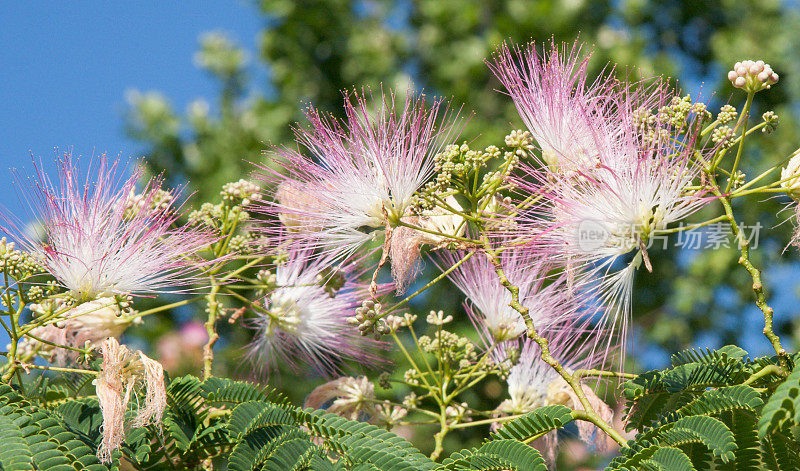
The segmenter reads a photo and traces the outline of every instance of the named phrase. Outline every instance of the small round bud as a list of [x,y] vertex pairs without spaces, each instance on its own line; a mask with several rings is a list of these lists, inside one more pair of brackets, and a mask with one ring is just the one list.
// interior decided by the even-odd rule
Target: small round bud
[[777,74],[772,70],[770,65],[761,60],[757,61],[746,60],[735,64],[732,70],[728,72],[727,77],[734,87],[742,89],[749,93],[755,93],[764,89],[768,89],[780,79]]

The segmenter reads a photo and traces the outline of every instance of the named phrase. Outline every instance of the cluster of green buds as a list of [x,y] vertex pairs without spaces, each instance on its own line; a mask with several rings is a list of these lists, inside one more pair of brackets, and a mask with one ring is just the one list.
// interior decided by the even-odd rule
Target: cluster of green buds
[[241,180],[223,185],[221,192],[222,202],[216,204],[210,203],[203,203],[200,208],[189,213],[188,220],[189,224],[203,227],[217,232],[222,238],[214,247],[215,251],[225,253],[247,254],[251,252],[256,245],[254,242],[257,237],[256,233],[252,232],[249,223],[250,215],[244,208],[252,202],[261,198],[260,187],[246,180]]
[[479,169],[485,166],[486,160],[481,151],[473,150],[465,143],[460,145],[452,144],[446,146],[443,151],[434,156],[434,171],[441,176],[441,180],[465,174],[472,171]]
[[717,122],[723,125],[733,121],[738,117],[738,112],[734,106],[727,104],[722,106],[717,116]]
[[496,170],[491,170],[486,172],[483,177],[483,187],[492,188],[495,192],[502,184],[507,183],[505,177],[513,171],[518,166],[520,159],[524,158],[532,153],[535,148],[533,138],[530,132],[525,130],[512,130],[504,139],[506,150],[502,151],[497,146],[488,146],[484,152],[487,158],[496,160],[502,158],[502,161]]
[[749,93],[755,93],[764,89],[768,89],[779,80],[778,74],[773,71],[770,65],[761,60],[756,61],[748,60],[735,63],[732,70],[728,72],[728,78],[734,87],[742,89]]
[[227,251],[230,253],[248,254],[253,252],[256,246],[254,242],[257,236],[255,233],[247,231],[246,233],[233,235],[229,240],[227,244]]
[[[515,155],[520,158],[524,158],[536,149],[533,143],[533,138],[530,132],[526,130],[512,130],[504,139],[505,144],[511,151]],[[490,146],[496,150],[498,149],[494,146]]]
[[274,290],[277,286],[277,277],[274,271],[266,269],[261,269],[256,273],[255,278],[258,282],[257,294],[261,296],[265,295]]
[[374,406],[374,410],[375,414],[371,420],[371,422],[387,429],[388,430],[400,424],[402,420],[407,416],[409,410],[404,407],[393,404],[387,400]]
[[678,113],[668,106],[662,108],[659,112],[654,114],[652,110],[645,108],[639,108],[633,115],[634,124],[637,130],[646,142],[659,142],[664,139],[669,137],[670,132],[667,128],[666,123],[662,120],[662,116],[666,116],[666,121],[673,121],[678,119],[675,117],[670,117],[669,109],[674,113]]
[[76,304],[76,300],[67,294],[64,298],[43,298],[40,303],[29,304],[27,307],[35,317],[39,316],[44,317],[50,317],[62,311],[66,311],[70,307]]
[[117,316],[128,315],[134,312],[133,305],[133,297],[129,295],[119,294],[115,294],[114,298],[118,311]]
[[443,363],[442,367],[455,371],[467,368],[474,364],[477,358],[477,352],[474,343],[469,339],[443,329],[442,327],[453,320],[453,315],[446,315],[441,311],[431,311],[426,320],[429,325],[437,328],[432,337],[425,335],[421,336],[418,341],[420,349],[424,352],[437,355]]
[[[455,192],[470,194],[476,189],[476,183],[481,183],[480,188],[487,188],[490,184],[494,193],[505,181],[505,176],[515,169],[520,159],[524,157],[534,150],[533,139],[529,131],[515,130],[505,137],[506,151],[492,144],[481,151],[471,149],[467,143],[448,145],[439,153],[434,156],[434,167],[435,177],[419,193],[414,202],[419,211],[434,208],[436,200],[442,201]],[[487,170],[483,175],[482,180],[478,180],[483,170]]]
[[740,170],[737,170],[731,178],[731,188],[737,189],[741,187],[746,181],[746,174]]
[[246,206],[253,202],[261,199],[261,188],[257,185],[245,179],[241,179],[238,181],[224,184],[220,193],[224,202],[232,206],[237,205]]
[[663,125],[666,125],[675,130],[682,130],[689,122],[690,116],[695,117],[699,123],[709,120],[712,116],[703,102],[693,102],[690,94],[683,97],[673,97],[670,104],[659,108],[655,121]]
[[421,399],[413,390],[406,395],[402,401],[403,406],[408,409],[414,409],[419,407]]
[[3,273],[16,280],[22,280],[36,274],[42,273],[45,271],[41,263],[30,253],[16,249],[15,243],[9,242],[4,237],[0,239],[0,262],[2,262],[0,269]]
[[190,224],[203,226],[211,228],[215,228],[218,227],[218,221],[222,219],[224,212],[222,204],[207,203],[202,204],[200,208],[189,213],[188,219]]
[[27,303],[36,303],[41,301],[48,296],[55,294],[59,287],[55,280],[50,280],[42,285],[37,284],[29,287],[23,294],[23,301]]
[[356,309],[355,315],[347,318],[348,323],[357,327],[362,336],[373,334],[377,340],[383,335],[392,332],[386,322],[381,319],[381,315],[382,305],[372,300],[364,300],[361,307]]
[[158,190],[140,194],[136,194],[132,189],[124,204],[125,209],[124,214],[124,218],[131,218],[136,215],[139,211],[144,209],[150,211],[164,211],[168,209],[174,197],[170,192],[159,188]]
[[735,133],[733,129],[730,126],[724,125],[715,128],[712,132],[711,139],[713,143],[723,149],[730,148],[733,144]]
[[203,203],[199,209],[192,211],[189,215],[189,222],[196,225],[200,225],[219,230],[230,228],[249,220],[251,215],[242,208],[261,198],[260,187],[246,180],[241,180],[224,184],[220,193],[223,202],[217,204],[209,203]]
[[389,315],[384,318],[384,320],[389,330],[390,334],[398,331],[402,327],[409,327],[417,320],[418,316],[413,314],[405,313],[401,316],[395,315]]
[[481,152],[470,149],[467,143],[461,145],[451,144],[446,146],[442,151],[434,156],[434,169],[435,175],[434,179],[426,184],[414,201],[414,206],[420,210],[429,210],[435,207],[435,199],[445,199],[447,194],[451,192],[456,182],[463,180],[466,176],[484,167],[487,159]]
[[466,422],[470,422],[470,410],[468,404],[465,402],[449,405],[445,410],[445,414],[450,424],[454,424]]

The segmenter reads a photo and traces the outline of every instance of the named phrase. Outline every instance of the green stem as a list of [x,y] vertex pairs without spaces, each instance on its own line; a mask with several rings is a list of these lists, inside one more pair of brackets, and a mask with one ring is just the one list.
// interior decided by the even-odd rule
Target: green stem
[[749,92],[747,98],[741,117],[734,130],[734,133],[741,126],[743,129],[741,138],[740,138],[738,147],[733,166],[730,172],[731,177],[730,177],[726,186],[725,193],[729,193],[737,171],[742,153],[744,145],[747,128],[747,124],[749,117],[749,113],[752,102],[754,96],[754,92]]
[[573,376],[576,378],[580,378],[588,376],[593,377],[613,377],[629,379],[635,379],[638,375],[629,373],[609,371],[600,370],[592,369],[578,369],[573,372]]
[[262,262],[268,258],[266,257],[258,257],[245,264],[237,269],[230,272],[219,278],[220,281],[224,281],[229,279],[246,270]]
[[2,375],[2,382],[10,382],[18,368],[17,355],[18,345],[20,337],[17,330],[19,324],[19,320],[24,307],[21,298],[17,309],[14,309],[14,304],[9,291],[9,284],[7,260],[4,263],[4,293],[6,296],[5,302],[9,316],[10,332],[10,341],[9,350],[6,356],[8,360],[7,366],[8,370]]
[[433,451],[430,456],[431,459],[434,460],[438,459],[441,454],[443,450],[443,442],[445,437],[450,429],[447,422],[446,412],[446,408],[444,405],[440,405],[440,418],[439,416],[440,430],[434,436],[435,445]]
[[678,227],[670,229],[662,230],[657,231],[656,235],[672,234],[673,233],[685,231],[692,230],[709,225],[714,223],[723,221],[727,220],[727,216],[722,215],[715,218],[699,223],[686,226]]
[[475,426],[486,425],[490,425],[498,423],[502,423],[514,420],[527,414],[516,414],[514,415],[486,419],[475,421],[469,422],[465,422],[454,424],[449,427],[452,430],[471,427]]
[[18,366],[23,369],[36,369],[53,371],[77,373],[94,375],[97,376],[99,372],[92,370],[65,367],[49,366],[43,366],[29,363],[17,362]]
[[768,365],[758,371],[754,373],[744,382],[741,384],[748,385],[753,383],[759,379],[769,375],[775,374],[786,377],[786,371],[778,365]]
[[433,380],[436,382],[437,386],[441,384],[438,377],[437,377],[429,363],[426,356],[426,352],[419,346],[419,340],[414,329],[412,324],[409,323],[408,328],[411,334],[415,344],[425,365]]
[[423,374],[395,332],[394,331],[391,335],[403,354],[411,365],[416,371],[420,373],[420,377],[423,382],[428,390],[432,389],[426,378],[426,374]]
[[67,345],[63,345],[57,344],[39,337],[29,332],[25,334],[25,335],[41,343],[55,347],[77,352],[83,355],[87,355],[89,352],[89,350],[72,347]]
[[431,287],[446,277],[450,273],[456,269],[474,255],[475,252],[469,252],[461,259],[428,283],[396,304],[385,310],[380,314],[380,318],[385,316],[406,304],[411,300]]

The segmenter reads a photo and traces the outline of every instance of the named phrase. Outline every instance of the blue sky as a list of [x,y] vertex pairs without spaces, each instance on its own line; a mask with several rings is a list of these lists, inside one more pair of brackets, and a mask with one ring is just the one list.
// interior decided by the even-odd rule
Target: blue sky
[[[218,0],[193,2],[143,1],[0,2],[0,185],[6,190],[11,183],[9,168],[31,169],[31,153],[47,163],[53,161],[55,147],[63,151],[71,148],[75,154],[87,156],[104,152],[126,158],[141,156],[142,147],[126,138],[124,131],[125,95],[127,90],[158,90],[168,97],[177,110],[182,110],[195,98],[204,97],[212,101],[217,94],[214,82],[193,64],[200,33],[213,30],[223,31],[255,56],[257,35],[263,20],[257,13],[255,2],[242,0]],[[22,208],[14,191],[1,191],[0,205],[17,212]]]

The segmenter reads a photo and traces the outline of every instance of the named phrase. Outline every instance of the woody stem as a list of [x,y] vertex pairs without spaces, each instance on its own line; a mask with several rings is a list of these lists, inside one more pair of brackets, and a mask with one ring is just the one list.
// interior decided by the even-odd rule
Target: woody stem
[[206,310],[208,315],[205,325],[208,336],[208,340],[203,349],[203,358],[204,362],[203,375],[203,380],[207,379],[211,376],[214,357],[213,351],[213,347],[219,337],[216,331],[215,326],[219,311],[219,302],[215,299],[220,288],[212,278],[212,289],[206,297],[207,302],[207,306]]
[[753,282],[752,288],[756,297],[756,305],[762,311],[765,321],[763,333],[770,342],[779,358],[781,366],[788,369],[788,358],[786,350],[782,346],[779,338],[774,332],[773,314],[774,310],[767,304],[766,295],[759,269],[754,266],[750,258],[750,242],[737,222],[733,213],[730,196],[722,194],[713,176],[710,176],[712,190],[722,204],[733,234],[738,242],[741,254],[738,261],[750,274]]
[[622,446],[626,445],[626,440],[609,424],[600,417],[591,405],[582,388],[580,382],[563,367],[550,353],[548,340],[540,335],[534,325],[528,309],[519,302],[519,288],[511,283],[505,274],[496,252],[489,245],[487,240],[485,253],[493,266],[501,284],[510,292],[512,299],[509,306],[521,314],[527,328],[527,336],[536,342],[541,350],[541,358],[561,376],[574,392],[583,407],[586,416],[584,420],[589,421],[602,430]]

